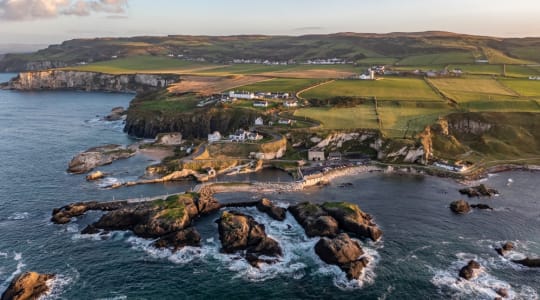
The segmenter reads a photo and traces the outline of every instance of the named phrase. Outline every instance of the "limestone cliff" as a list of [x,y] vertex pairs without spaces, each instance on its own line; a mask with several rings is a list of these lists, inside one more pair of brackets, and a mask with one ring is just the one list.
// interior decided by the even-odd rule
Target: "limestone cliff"
[[44,70],[46,71],[23,72],[8,82],[6,88],[17,90],[73,90],[94,91],[127,92],[131,93],[151,89],[156,89],[163,88],[174,82],[179,80],[179,75],[155,74],[124,74],[116,75],[93,72],[62,70]]

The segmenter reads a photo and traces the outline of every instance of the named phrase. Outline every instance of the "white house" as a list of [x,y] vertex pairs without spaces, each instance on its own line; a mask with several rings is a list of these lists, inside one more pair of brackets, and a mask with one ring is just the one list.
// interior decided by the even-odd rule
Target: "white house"
[[540,76],[529,76],[529,80],[540,80]]
[[370,69],[368,69],[368,73],[366,74],[361,74],[359,77],[360,80],[375,80],[375,71]]
[[264,137],[256,132],[251,132],[247,134],[247,139],[251,141],[256,141],[264,139],[262,138]]
[[214,133],[210,134],[208,134],[208,142],[211,143],[215,142],[220,141],[222,137],[220,133],[218,131],[214,131]]
[[255,99],[256,97],[254,93],[252,92],[243,92],[245,91],[239,92],[231,91],[229,92],[229,96],[230,98],[245,99]]
[[297,107],[298,105],[298,101],[294,100],[288,100],[290,101],[285,101],[284,100],[283,105],[288,108],[294,107]]
[[260,126],[264,125],[264,121],[263,121],[262,117],[258,117],[255,121],[255,126]]
[[247,132],[244,130],[242,129],[238,129],[240,130],[236,130],[235,133],[229,135],[229,139],[232,141],[242,142],[246,140],[247,136]]
[[278,122],[278,124],[287,125],[289,125],[293,122],[289,119],[280,119]]
[[255,101],[253,104],[254,107],[268,107],[268,101]]

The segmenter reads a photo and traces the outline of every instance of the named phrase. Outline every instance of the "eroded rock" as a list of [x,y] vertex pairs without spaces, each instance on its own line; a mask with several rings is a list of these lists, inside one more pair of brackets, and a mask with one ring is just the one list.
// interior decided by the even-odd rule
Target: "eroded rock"
[[319,240],[315,246],[315,251],[320,258],[326,263],[339,266],[347,275],[348,279],[358,279],[364,269],[367,265],[369,261],[365,258],[360,258],[364,253],[360,245],[346,234],[343,233],[332,239],[324,237]]
[[91,148],[75,156],[70,162],[67,171],[71,173],[80,174],[88,172],[97,167],[100,166],[109,164],[116,160],[128,158],[135,154],[134,150],[117,145],[111,145],[100,146]]
[[469,280],[475,278],[478,274],[479,272],[481,267],[479,263],[473,260],[470,260],[467,265],[460,269],[459,273],[459,277]]
[[257,267],[259,263],[267,261],[260,259],[260,256],[278,257],[282,255],[282,250],[277,241],[267,236],[264,225],[258,223],[250,216],[238,212],[230,211],[223,211],[220,218],[217,222],[218,224],[219,235],[223,252],[228,253],[233,253],[239,251],[246,251],[245,258],[253,265]]
[[52,274],[41,274],[34,272],[26,272],[13,279],[6,291],[2,295],[1,300],[28,300],[39,299],[43,295],[48,292],[50,288],[47,284],[47,282],[56,276]]
[[486,196],[491,197],[496,195],[499,194],[497,190],[490,188],[489,188],[483,184],[481,184],[477,186],[464,188],[459,190],[460,193],[463,194],[467,195],[469,197],[477,197]]
[[453,212],[457,214],[464,214],[470,212],[471,208],[469,204],[469,203],[464,200],[458,200],[456,201],[455,201],[450,204],[450,208],[452,211]]
[[527,267],[534,268],[540,268],[540,258],[531,258],[527,257],[527,258],[520,260],[513,260],[514,263],[520,264]]
[[346,231],[353,233],[362,238],[369,238],[376,242],[382,236],[382,232],[372,220],[372,217],[368,214],[364,213],[356,204],[345,202],[326,202],[321,207],[331,216],[338,221],[340,228]]
[[509,252],[513,250],[514,248],[514,244],[511,242],[506,242],[499,248],[494,249],[500,254],[498,255],[504,256]]
[[281,221],[285,220],[286,216],[286,209],[275,205],[268,199],[264,198],[257,202],[256,206],[258,210],[265,213],[272,218],[276,220]]
[[339,230],[337,221],[333,218],[323,209],[319,205],[307,202],[289,207],[289,210],[296,220],[304,229],[308,237],[322,236],[333,237],[338,234]]

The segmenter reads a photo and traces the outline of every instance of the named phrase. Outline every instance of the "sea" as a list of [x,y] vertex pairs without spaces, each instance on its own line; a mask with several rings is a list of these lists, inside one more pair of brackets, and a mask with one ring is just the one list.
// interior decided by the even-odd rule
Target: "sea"
[[[139,238],[128,232],[113,232],[106,235],[81,235],[80,231],[88,224],[98,219],[101,213],[91,212],[65,225],[55,225],[50,220],[52,209],[74,202],[94,200],[105,201],[170,194],[190,190],[196,183],[189,181],[137,186],[112,190],[103,188],[108,182],[87,182],[83,176],[66,173],[67,164],[74,155],[90,147],[106,144],[129,144],[139,141],[124,134],[122,122],[100,121],[114,107],[128,105],[133,95],[125,94],[60,91],[34,92],[0,91],[0,294],[15,276],[26,271],[56,274],[49,293],[42,299],[495,299],[500,288],[508,289],[510,299],[537,299],[540,291],[540,270],[516,265],[510,259],[540,256],[540,173],[521,171],[492,174],[481,182],[500,191],[500,195],[492,198],[469,199],[469,203],[484,203],[494,207],[493,211],[476,210],[464,215],[455,215],[448,208],[450,202],[463,197],[457,192],[463,185],[450,179],[418,175],[402,175],[377,172],[339,178],[326,187],[311,188],[301,192],[260,194],[246,193],[218,194],[217,198],[222,202],[256,200],[264,196],[285,207],[300,202],[350,201],[372,216],[385,233],[379,242],[359,240],[370,262],[361,279],[349,281],[337,267],[324,264],[312,250],[318,238],[308,238],[289,213],[284,222],[274,221],[252,208],[237,209],[254,216],[257,221],[264,224],[268,234],[279,242],[285,253],[277,264],[253,268],[237,254],[230,255],[221,253],[216,221],[219,213],[200,218],[195,225],[202,236],[202,248],[187,247],[175,253],[153,248],[150,240]],[[99,168],[110,174],[109,181],[133,180],[143,175],[146,166],[156,162],[152,157],[140,155]],[[225,177],[219,180],[290,181],[290,177],[281,171],[269,170],[260,173]],[[472,281],[458,280],[458,270],[473,258],[483,266],[480,275]],[[504,259],[494,249],[507,240],[514,242],[517,248]],[[15,74],[0,74],[0,82],[7,80]]]

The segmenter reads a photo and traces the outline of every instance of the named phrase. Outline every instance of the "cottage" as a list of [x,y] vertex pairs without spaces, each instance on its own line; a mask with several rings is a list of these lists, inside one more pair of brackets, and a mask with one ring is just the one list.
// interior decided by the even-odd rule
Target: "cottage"
[[289,101],[285,101],[284,100],[283,105],[288,108],[294,107],[297,107],[298,105],[298,101],[294,100],[287,100]]
[[251,132],[247,134],[247,139],[251,141],[256,141],[264,139],[262,138],[264,137],[256,132]]
[[309,150],[308,151],[308,160],[311,161],[324,161],[325,159],[325,157],[324,150],[319,148],[313,148]]
[[254,107],[268,107],[268,101],[255,101],[253,104]]
[[375,71],[368,69],[368,73],[364,74],[361,74],[359,77],[360,80],[375,80]]
[[215,133],[209,134],[208,135],[208,142],[211,143],[215,142],[220,141],[222,137],[218,130],[213,132]]
[[264,121],[263,121],[262,117],[258,117],[255,121],[255,123],[254,121],[255,126],[260,126],[264,125]]

